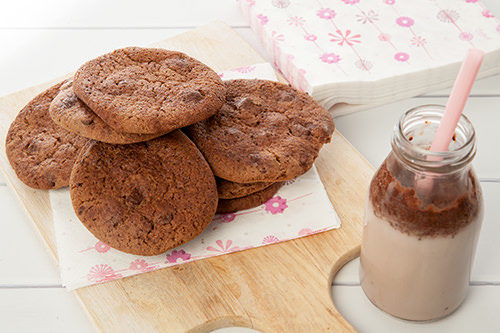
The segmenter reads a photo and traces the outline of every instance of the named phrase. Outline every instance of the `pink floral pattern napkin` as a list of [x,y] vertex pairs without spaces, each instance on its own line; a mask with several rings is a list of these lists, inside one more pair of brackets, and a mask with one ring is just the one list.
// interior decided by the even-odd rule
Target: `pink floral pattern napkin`
[[483,49],[487,54],[480,73],[480,77],[500,72],[500,22],[478,0],[266,0],[238,0],[243,13],[280,70],[292,85],[306,91],[328,108],[336,103],[343,102],[354,104],[384,103],[451,85],[467,50],[472,47]]
[[[255,208],[230,214],[217,215],[209,226],[200,236],[188,243],[161,255],[149,257],[131,255],[115,250],[97,239],[83,226],[74,213],[68,188],[50,191],[50,198],[52,207],[62,284],[69,290],[122,278],[188,262],[297,238],[340,227],[340,221],[330,202],[316,171],[313,167],[309,172],[293,181],[286,182],[276,195],[264,204]],[[259,78],[276,80],[276,76],[270,64],[257,64],[219,73],[222,78]]]

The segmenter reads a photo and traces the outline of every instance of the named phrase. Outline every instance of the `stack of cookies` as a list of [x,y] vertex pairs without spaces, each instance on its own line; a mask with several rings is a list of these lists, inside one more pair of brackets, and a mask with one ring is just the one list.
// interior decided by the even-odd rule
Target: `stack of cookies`
[[218,213],[226,213],[258,206],[270,199],[278,190],[283,181],[291,180],[303,174],[311,168],[323,144],[329,142],[334,128],[332,117],[308,95],[289,86],[276,82],[260,80],[232,80],[225,83],[227,89],[225,103],[214,116],[190,126],[186,132],[203,154],[210,165],[217,181],[219,197]]
[[92,60],[80,67],[73,78],[53,86],[30,101],[20,112],[10,127],[6,141],[7,156],[18,177],[28,186],[38,189],[52,189],[69,186],[75,213],[88,230],[104,243],[124,252],[141,255],[156,255],[187,242],[200,234],[208,225],[216,212],[224,213],[258,206],[272,197],[284,181],[294,179],[310,169],[323,144],[329,142],[334,128],[332,117],[308,95],[282,83],[259,80],[235,80],[222,82],[217,74],[204,64],[182,53],[160,49],[133,48],[120,49]]

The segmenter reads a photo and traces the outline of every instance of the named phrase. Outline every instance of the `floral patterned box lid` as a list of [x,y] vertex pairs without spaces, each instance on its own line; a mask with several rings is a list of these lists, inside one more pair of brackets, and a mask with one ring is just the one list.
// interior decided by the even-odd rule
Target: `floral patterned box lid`
[[451,86],[468,48],[480,48],[487,53],[479,76],[483,77],[500,72],[500,22],[478,0],[250,0],[240,0],[240,7],[279,69],[292,85],[306,91],[328,108],[339,102],[358,104],[380,104]]

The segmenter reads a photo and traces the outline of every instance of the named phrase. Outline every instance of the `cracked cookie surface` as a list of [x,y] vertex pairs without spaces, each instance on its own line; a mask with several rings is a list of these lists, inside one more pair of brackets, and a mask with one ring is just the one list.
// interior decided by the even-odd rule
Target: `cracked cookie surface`
[[225,87],[218,75],[206,65],[182,53],[160,49],[131,47],[119,49],[89,61],[79,68],[74,77],[73,89],[77,96],[87,105],[105,122],[117,131],[129,133],[149,134],[166,133],[205,119],[216,113],[224,101]]
[[263,182],[274,182],[294,179],[310,169],[323,144],[329,142],[335,127],[332,116],[308,95],[282,83],[262,80],[231,80],[225,82],[227,88],[226,101],[220,110],[212,117],[187,128],[187,133],[202,152],[212,168],[215,175],[224,179],[240,183]]
[[243,197],[251,194],[265,189],[273,184],[272,182],[267,182],[245,183],[237,183],[233,182],[217,177],[216,181],[219,199],[231,199]]
[[68,186],[72,167],[80,149],[87,140],[56,125],[49,115],[49,105],[58,93],[60,88],[66,80],[51,87],[34,98],[21,110],[10,126],[6,139],[6,153],[12,167],[21,181],[30,187],[38,189],[53,189]]
[[253,208],[262,205],[274,196],[282,185],[284,183],[280,182],[279,183],[275,183],[265,189],[251,194],[243,197],[231,199],[219,199],[217,209],[217,213],[232,213],[237,211],[242,210]]
[[181,131],[177,130],[164,136],[149,141],[127,145],[112,145],[92,140],[84,147],[75,164],[70,181],[70,191],[73,207],[77,216],[90,232],[103,242],[114,248],[124,252],[147,256],[160,254],[191,240],[200,234],[213,219],[217,204],[217,191],[214,177],[206,161],[192,142]]
[[118,132],[108,125],[101,119],[82,101],[77,97],[72,88],[73,80],[71,79],[62,86],[59,93],[50,104],[49,113],[53,121],[58,125],[81,136],[103,142],[117,144],[124,144],[140,142],[150,140],[162,134],[137,134]]

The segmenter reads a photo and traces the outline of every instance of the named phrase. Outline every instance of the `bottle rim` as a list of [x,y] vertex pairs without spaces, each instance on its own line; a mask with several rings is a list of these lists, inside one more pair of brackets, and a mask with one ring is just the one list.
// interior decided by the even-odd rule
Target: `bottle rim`
[[440,152],[431,152],[428,147],[423,147],[412,142],[406,135],[408,128],[422,123],[422,126],[428,122],[438,123],[444,114],[445,106],[436,104],[428,104],[411,108],[402,115],[395,127],[391,143],[394,152],[400,157],[418,169],[436,172],[446,172],[452,169],[460,168],[466,165],[474,158],[476,151],[476,134],[473,126],[471,122],[465,115],[461,114],[455,133],[464,141],[458,146],[451,150]]

